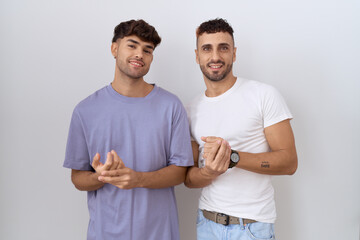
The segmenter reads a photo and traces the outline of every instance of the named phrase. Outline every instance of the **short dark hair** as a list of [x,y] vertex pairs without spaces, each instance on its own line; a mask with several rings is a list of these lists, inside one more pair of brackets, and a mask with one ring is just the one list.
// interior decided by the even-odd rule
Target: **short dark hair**
[[120,24],[115,27],[112,42],[116,42],[119,38],[121,39],[128,36],[133,35],[135,35],[141,39],[142,41],[149,42],[153,43],[155,48],[161,41],[161,39],[154,27],[148,24],[148,23],[141,19],[137,20],[130,20],[125,22],[121,22]]
[[209,33],[226,32],[230,34],[233,40],[234,40],[233,33],[234,32],[232,28],[229,23],[225,20],[221,18],[215,18],[217,19],[210,20],[202,23],[196,30],[196,37],[198,38],[204,33]]

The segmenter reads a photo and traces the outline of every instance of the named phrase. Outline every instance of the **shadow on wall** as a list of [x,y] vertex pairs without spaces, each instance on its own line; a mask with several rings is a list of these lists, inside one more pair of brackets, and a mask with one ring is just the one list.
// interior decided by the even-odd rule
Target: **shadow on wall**
[[175,191],[178,209],[179,214],[179,218],[180,240],[196,240],[196,221],[198,205],[198,201],[201,192],[200,189],[190,189],[186,187],[185,188],[184,184],[175,187]]
[[273,184],[275,191],[275,201],[277,212],[277,217],[275,225],[275,231],[277,239],[292,239],[297,235],[296,231],[294,211],[295,205],[293,197],[291,194],[291,180],[296,174],[293,176],[278,176],[273,178]]

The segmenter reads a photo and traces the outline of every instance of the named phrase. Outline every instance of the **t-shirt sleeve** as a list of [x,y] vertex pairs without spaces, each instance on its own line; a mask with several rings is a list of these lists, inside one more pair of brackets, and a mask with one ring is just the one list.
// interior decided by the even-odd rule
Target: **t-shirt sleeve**
[[189,104],[185,106],[185,110],[187,114],[188,123],[189,125],[190,137],[191,141],[196,141],[194,137],[192,135],[191,130],[191,126],[190,128],[191,124],[191,117],[190,119],[191,113],[191,108],[190,104]]
[[191,166],[194,164],[191,145],[190,132],[187,116],[185,109],[181,103],[179,103],[174,114],[172,122],[172,129],[170,147],[170,156],[168,161],[168,165],[187,166]]
[[292,119],[293,117],[284,99],[281,95],[274,87],[267,85],[267,86],[263,94],[262,101],[264,128],[280,122],[287,119]]
[[70,125],[67,143],[65,156],[65,160],[63,166],[64,167],[73,169],[78,170],[92,170],[90,163],[89,154],[85,136],[83,126],[79,114],[75,107],[72,117]]

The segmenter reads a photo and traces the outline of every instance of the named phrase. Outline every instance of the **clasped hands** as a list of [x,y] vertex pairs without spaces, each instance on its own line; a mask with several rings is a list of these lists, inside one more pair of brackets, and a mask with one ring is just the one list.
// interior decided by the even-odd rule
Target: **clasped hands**
[[203,158],[206,159],[205,166],[202,168],[203,174],[207,175],[210,179],[218,176],[222,174],[227,171],[230,163],[231,148],[228,142],[220,137],[209,136],[207,137],[201,137],[201,140],[205,142],[203,150]]
[[125,166],[122,160],[114,150],[107,153],[107,158],[105,164],[100,162],[100,154],[97,152],[93,159],[92,166],[99,175],[98,180],[104,183],[108,183],[122,189],[129,189],[139,187],[140,182],[141,178],[141,172],[137,172]]

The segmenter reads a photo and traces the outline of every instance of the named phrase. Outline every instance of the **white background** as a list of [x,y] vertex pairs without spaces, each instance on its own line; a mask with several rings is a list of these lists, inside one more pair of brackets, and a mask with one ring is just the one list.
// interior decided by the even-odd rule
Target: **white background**
[[[233,67],[235,75],[261,81],[275,86],[285,98],[294,116],[292,123],[295,135],[300,167],[295,175],[274,177],[278,215],[276,226],[277,240],[358,240],[360,216],[360,149],[359,132],[360,112],[360,60],[360,30],[360,1],[343,0],[261,1],[257,0],[231,1],[149,1],[91,0],[73,1],[31,0],[8,1],[0,0],[0,7],[0,185],[0,239],[30,240],[49,239],[85,239],[88,220],[86,193],[77,191],[70,182],[70,170],[62,168],[69,123],[73,108],[79,101],[112,81],[114,72],[114,60],[109,52],[113,29],[121,21],[143,18],[155,27],[164,40],[156,50],[152,67],[145,79],[177,94],[185,105],[197,94],[205,90],[201,72],[195,61],[195,29],[201,22],[217,17],[225,17],[234,28],[237,51],[237,60]],[[198,190],[189,190],[182,185],[176,188],[180,220],[181,240],[195,240],[195,226]]]

